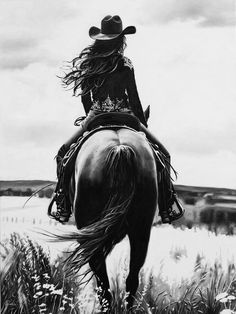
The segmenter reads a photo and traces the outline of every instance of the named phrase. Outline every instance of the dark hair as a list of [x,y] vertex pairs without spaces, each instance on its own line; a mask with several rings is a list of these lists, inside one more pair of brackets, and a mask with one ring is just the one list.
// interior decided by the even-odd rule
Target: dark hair
[[[73,92],[75,96],[87,94],[91,90],[95,90],[102,85],[106,77],[106,74],[113,72],[117,67],[119,62],[123,57],[122,53],[126,47],[126,43],[125,36],[120,36],[111,40],[97,40],[91,45],[82,50],[79,56],[75,58],[69,62],[69,68],[70,72],[61,77],[63,84],[67,87],[72,84]],[[81,92],[77,91],[81,90]]]

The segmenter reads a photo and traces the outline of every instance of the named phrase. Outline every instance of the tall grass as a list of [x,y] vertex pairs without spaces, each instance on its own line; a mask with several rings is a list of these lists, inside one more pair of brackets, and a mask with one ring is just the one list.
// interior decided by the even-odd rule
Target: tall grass
[[2,265],[0,274],[1,286],[1,291],[2,313],[61,313],[78,313],[75,309],[75,304],[79,301],[75,298],[80,292],[80,287],[75,280],[70,280],[64,277],[63,264],[59,257],[52,266],[50,263],[49,254],[45,253],[41,246],[33,242],[28,238],[23,238],[16,234],[12,234],[7,242],[1,244],[1,253]]
[[[80,286],[78,278],[74,276],[68,278],[64,278],[63,263],[64,256],[58,257],[54,262],[50,262],[49,256],[40,245],[32,242],[30,238],[21,237],[17,234],[12,234],[8,240],[1,244],[1,256],[2,262],[0,276],[1,283],[2,313],[53,313],[99,313],[99,307],[96,295],[95,284],[93,280],[88,286]],[[196,314],[201,313],[207,314],[230,313],[236,313],[236,288],[235,265],[229,264],[227,271],[223,271],[221,265],[217,262],[212,266],[202,265],[200,257],[197,257],[193,276],[188,281],[184,280],[178,285],[170,284],[162,279],[161,273],[156,274],[151,272],[147,275],[143,270],[140,274],[140,284],[133,312],[138,313],[177,313],[181,314],[188,313]],[[125,306],[125,292],[121,283],[125,280],[125,274],[121,273],[111,279],[111,287],[113,295],[113,301],[111,313],[118,314],[126,313]]]

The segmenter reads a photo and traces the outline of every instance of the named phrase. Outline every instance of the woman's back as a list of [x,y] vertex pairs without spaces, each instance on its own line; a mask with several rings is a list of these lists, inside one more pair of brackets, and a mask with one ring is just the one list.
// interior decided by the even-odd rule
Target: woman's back
[[146,126],[146,122],[140,100],[138,94],[134,74],[134,70],[131,61],[126,57],[120,54],[120,58],[115,69],[108,73],[105,73],[105,75],[98,75],[99,81],[100,82],[97,86],[84,96],[82,94],[82,101],[86,112],[88,113],[89,110],[106,111],[132,111],[139,119]]
[[127,68],[126,62],[126,58],[121,58],[121,59],[118,64],[116,69],[110,73],[107,73],[104,79],[103,84],[99,87],[93,92],[92,93],[93,100],[97,100],[104,101],[108,96],[112,99],[119,99],[119,100],[127,98],[127,94],[126,91],[128,83],[129,72],[130,70],[128,66]]

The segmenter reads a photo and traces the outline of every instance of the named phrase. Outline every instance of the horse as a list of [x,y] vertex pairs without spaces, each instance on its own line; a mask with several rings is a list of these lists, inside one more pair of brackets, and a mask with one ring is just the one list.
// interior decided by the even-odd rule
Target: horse
[[112,298],[106,266],[106,258],[114,246],[118,243],[127,235],[130,243],[130,258],[129,273],[126,280],[126,302],[128,309],[132,309],[136,292],[139,284],[139,272],[145,261],[149,242],[151,229],[158,201],[158,167],[154,153],[147,140],[144,133],[136,131],[128,127],[102,128],[87,139],[83,144],[76,158],[74,171],[70,186],[70,193],[73,204],[73,213],[78,230],[65,238],[79,242],[67,261],[68,268],[72,271],[79,271],[81,267],[88,263],[90,268],[87,272],[91,271],[97,280],[97,285],[100,291],[100,302],[104,311],[104,303],[109,310],[112,302]]

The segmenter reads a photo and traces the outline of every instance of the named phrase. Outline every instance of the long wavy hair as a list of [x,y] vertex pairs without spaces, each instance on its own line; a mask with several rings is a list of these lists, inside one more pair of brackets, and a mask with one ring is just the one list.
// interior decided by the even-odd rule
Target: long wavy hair
[[82,50],[78,57],[76,57],[71,61],[69,63],[69,72],[62,77],[61,77],[64,87],[72,86],[74,96],[84,95],[90,92],[90,91],[94,91],[102,85],[105,79],[107,74],[115,71],[118,66],[119,62],[123,57],[123,52],[126,47],[126,40],[125,36],[120,36],[111,40],[97,40],[91,45]]

